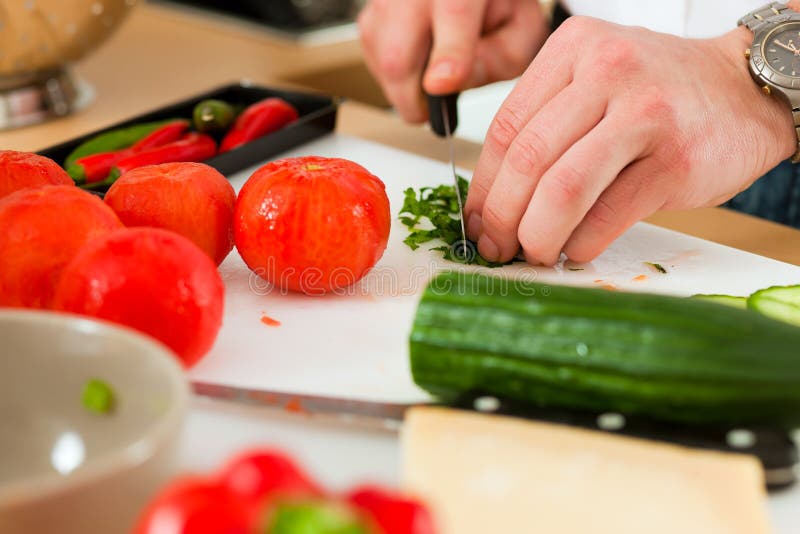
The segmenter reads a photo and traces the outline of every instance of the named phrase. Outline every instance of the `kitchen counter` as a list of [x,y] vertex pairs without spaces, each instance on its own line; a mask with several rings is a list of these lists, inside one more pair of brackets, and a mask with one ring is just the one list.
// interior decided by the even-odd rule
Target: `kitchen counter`
[[[36,150],[183,98],[243,78],[260,84],[296,87],[299,80],[330,78],[332,72],[362,72],[359,47],[355,41],[310,48],[289,45],[259,32],[157,6],[145,4],[135,9],[127,23],[98,51],[76,67],[76,72],[94,85],[98,98],[89,108],[73,116],[46,124],[19,130],[0,132],[0,149]],[[396,434],[391,431],[350,427],[330,421],[195,398],[183,437],[180,469],[212,469],[235,451],[259,445],[279,446],[293,452],[326,482],[338,488],[355,480],[373,479],[392,483],[397,481],[398,449]],[[662,213],[649,218],[651,223],[800,266],[800,231],[722,209],[706,209],[684,212]],[[341,105],[338,131],[441,160],[447,155],[443,145],[421,127],[406,125],[389,112],[350,100]],[[788,532],[800,523],[799,488],[772,498],[770,507],[779,532]],[[480,145],[457,139],[458,166],[473,169],[480,152]]]

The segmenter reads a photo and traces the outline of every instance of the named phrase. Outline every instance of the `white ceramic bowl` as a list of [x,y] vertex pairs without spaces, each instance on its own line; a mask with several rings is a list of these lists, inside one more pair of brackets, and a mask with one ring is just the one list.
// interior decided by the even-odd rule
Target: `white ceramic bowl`
[[[176,442],[187,408],[189,389],[184,373],[169,350],[158,343],[127,329],[71,316],[32,311],[0,310],[0,533],[103,533],[128,532],[136,516],[155,488],[171,473]],[[117,400],[113,411],[107,414],[91,413],[81,402],[83,386],[94,377],[110,384]]]

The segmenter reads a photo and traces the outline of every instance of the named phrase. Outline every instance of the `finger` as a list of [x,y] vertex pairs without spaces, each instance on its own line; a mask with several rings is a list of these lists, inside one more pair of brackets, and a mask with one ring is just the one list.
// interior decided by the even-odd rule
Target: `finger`
[[548,24],[538,5],[533,2],[522,2],[512,15],[503,25],[484,35],[478,43],[475,53],[475,63],[465,87],[476,87],[497,81],[508,80],[520,75],[533,60],[548,34]]
[[478,241],[481,254],[492,261],[505,261],[515,256],[519,249],[517,230],[534,193],[540,178],[572,145],[582,138],[600,122],[606,109],[607,92],[602,90],[587,93],[582,86],[573,83],[557,95],[536,114],[515,139],[509,148],[483,205],[481,213],[482,229]]
[[565,153],[542,177],[519,226],[518,237],[528,262],[552,265],[558,260],[566,242],[605,189],[611,185],[625,167],[640,157],[648,146],[649,139],[642,129],[631,125],[625,112],[610,115],[602,121],[588,134]]
[[572,234],[564,248],[564,252],[571,260],[582,263],[592,261],[634,224],[660,210],[666,197],[659,184],[664,183],[660,176],[662,171],[657,170],[650,159],[643,159],[634,163],[624,170],[617,179],[599,198]]
[[424,89],[431,94],[446,94],[461,90],[471,74],[475,51],[483,26],[487,0],[436,0],[433,4],[432,20],[433,24],[433,45],[428,66],[424,75]]
[[470,239],[477,239],[481,224],[480,219],[484,202],[504,159],[509,146],[532,117],[548,102],[571,82],[575,58],[575,50],[561,43],[567,39],[551,39],[543,47],[504,102],[490,126],[471,183],[465,208],[465,216],[470,225]]
[[430,47],[430,15],[425,2],[380,2],[369,6],[359,21],[366,63],[382,87],[387,98],[401,116],[409,122],[423,122],[428,117],[421,88],[422,73]]

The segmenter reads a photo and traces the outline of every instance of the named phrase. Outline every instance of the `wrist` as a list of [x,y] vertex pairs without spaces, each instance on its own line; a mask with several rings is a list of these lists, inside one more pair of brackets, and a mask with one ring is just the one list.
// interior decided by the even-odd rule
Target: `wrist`
[[[759,140],[765,142],[763,146],[770,154],[762,154],[770,167],[785,159],[794,156],[798,149],[798,141],[791,109],[787,99],[774,91],[765,95],[762,89],[764,84],[756,81],[750,74],[749,63],[745,54],[753,45],[754,33],[745,26],[740,26],[714,40],[730,68],[729,71],[734,79],[730,81],[745,90],[741,93],[744,98],[743,105],[754,106],[759,110],[762,118],[762,125],[766,128],[761,132],[767,134],[769,138]],[[791,9],[800,12],[800,0],[793,0],[786,5]]]

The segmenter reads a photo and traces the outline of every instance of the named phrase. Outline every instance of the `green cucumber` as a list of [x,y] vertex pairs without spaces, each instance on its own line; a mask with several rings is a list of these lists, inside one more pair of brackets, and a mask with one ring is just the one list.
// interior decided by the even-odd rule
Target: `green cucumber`
[[758,291],[751,295],[747,300],[747,307],[767,316],[793,325],[800,326],[800,286],[796,285],[794,286],[778,286],[772,287]]
[[162,121],[143,123],[121,128],[114,129],[97,135],[84,142],[71,152],[64,161],[64,168],[69,168],[79,159],[86,156],[102,152],[110,152],[127,148],[165,124],[175,121],[177,119],[168,119]]
[[695,299],[536,284],[468,273],[443,273],[430,283],[419,304],[410,338],[410,366],[415,383],[447,402],[475,392],[539,405],[638,414],[669,421],[743,423],[748,422],[794,424],[800,419],[800,329],[751,312]]
[[713,302],[746,310],[748,297],[714,294],[698,294],[691,297],[692,298]]

